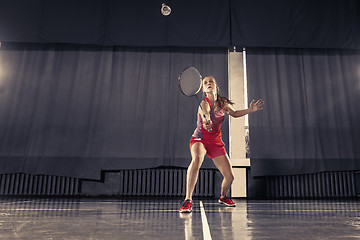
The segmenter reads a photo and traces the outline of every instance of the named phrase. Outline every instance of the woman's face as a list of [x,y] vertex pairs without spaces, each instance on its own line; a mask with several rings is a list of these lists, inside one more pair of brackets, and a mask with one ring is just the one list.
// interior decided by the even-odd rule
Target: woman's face
[[216,93],[217,91],[216,81],[215,81],[214,77],[210,76],[208,76],[203,79],[203,92],[208,93],[213,92],[211,93]]

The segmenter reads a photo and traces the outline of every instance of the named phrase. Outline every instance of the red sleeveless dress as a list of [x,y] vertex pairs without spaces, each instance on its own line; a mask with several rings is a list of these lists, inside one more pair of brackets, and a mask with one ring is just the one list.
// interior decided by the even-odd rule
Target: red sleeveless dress
[[209,103],[210,107],[210,118],[213,124],[212,127],[212,131],[208,131],[203,128],[203,123],[202,118],[200,114],[198,114],[197,123],[197,127],[194,132],[191,138],[190,143],[190,149],[193,144],[200,141],[203,145],[209,158],[213,158],[227,154],[222,140],[221,131],[221,123],[224,121],[225,115],[223,107],[218,113],[214,111],[210,101],[206,96],[205,100]]

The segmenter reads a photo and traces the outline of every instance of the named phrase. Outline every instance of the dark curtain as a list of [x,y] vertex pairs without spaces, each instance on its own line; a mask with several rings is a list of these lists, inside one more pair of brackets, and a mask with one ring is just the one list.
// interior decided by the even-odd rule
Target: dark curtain
[[[228,47],[230,42],[230,23],[229,0],[202,0],[194,1],[190,0],[174,1],[152,0],[121,1],[115,0],[33,0],[3,0],[0,9],[0,42],[64,43],[87,44],[93,44],[107,46],[166,46],[197,47]],[[172,10],[171,14],[167,16],[162,16],[161,7],[164,2],[168,3]]]
[[333,48],[337,49],[360,48],[360,5],[358,0],[294,0],[276,0],[272,1],[262,0],[231,0],[231,33],[232,45],[250,47],[277,47],[300,48]]
[[[121,1],[113,0],[2,0],[0,10],[0,42],[66,43],[83,44],[93,44],[105,46],[170,46],[193,47],[272,47],[356,49],[360,48],[360,4],[358,0],[258,0],[184,0],[180,1],[148,0]],[[161,15],[161,5],[166,2],[172,9],[171,15],[166,16]]]
[[360,100],[360,51],[332,50],[274,49],[257,49],[253,48],[247,50],[247,63],[249,99],[264,98],[266,105],[263,111],[250,115],[250,143],[252,174],[256,176],[275,175],[288,175],[320,172],[327,171],[360,170],[360,109],[357,105]]
[[[0,55],[0,173],[8,173],[21,172],[35,174],[46,174],[96,179],[100,177],[101,170],[131,169],[151,168],[160,166],[175,167],[186,167],[190,162],[189,140],[196,126],[197,101],[193,98],[188,98],[180,93],[177,76],[187,66],[196,66],[203,75],[213,74],[223,90],[222,94],[227,95],[227,49],[187,48],[136,48],[63,45],[3,44]],[[228,143],[228,126],[225,121],[223,128],[224,142]],[[211,161],[206,161],[203,166],[213,168]]]

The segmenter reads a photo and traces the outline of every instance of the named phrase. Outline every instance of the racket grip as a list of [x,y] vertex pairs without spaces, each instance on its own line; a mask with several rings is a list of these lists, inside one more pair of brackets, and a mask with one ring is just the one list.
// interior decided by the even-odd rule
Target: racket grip
[[[205,114],[203,114],[204,119],[207,121]],[[210,132],[212,131],[212,128],[209,128],[211,129],[206,131]]]

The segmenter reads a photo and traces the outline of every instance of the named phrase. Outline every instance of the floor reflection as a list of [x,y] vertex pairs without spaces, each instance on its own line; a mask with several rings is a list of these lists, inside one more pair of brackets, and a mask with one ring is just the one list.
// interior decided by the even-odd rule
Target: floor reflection
[[249,229],[249,222],[247,214],[247,203],[240,200],[236,201],[237,205],[236,207],[228,207],[219,204],[215,202],[209,202],[205,205],[205,209],[213,238],[214,239],[241,239],[248,240],[252,239],[252,233]]
[[0,238],[3,239],[112,239],[168,239],[171,234],[173,239],[184,239],[184,231],[183,226],[179,221],[178,213],[179,201],[175,200],[111,200],[71,199],[0,199]]
[[11,199],[0,199],[1,213],[7,215],[15,217],[27,217],[40,218],[44,216],[78,216],[80,207],[80,201],[76,199]]
[[[180,214],[178,210],[183,200],[171,199],[107,199],[34,199],[5,198],[0,200],[0,239],[7,239],[142,239],[203,239],[202,221],[199,200],[193,200],[193,212],[189,214]],[[345,200],[341,201],[336,200],[324,201],[315,200],[289,201],[254,201],[234,199],[238,207],[232,208],[218,204],[216,200],[210,199],[202,200],[212,239],[278,239],[351,239],[360,238],[360,205],[358,201]]]
[[192,213],[179,213],[180,217],[180,218],[184,220],[184,227],[185,239],[188,240],[194,239],[195,236],[193,235],[192,226]]
[[247,201],[247,210],[250,230],[254,239],[267,239],[270,235],[274,239],[354,239],[360,237],[359,229],[360,223],[359,214],[360,206],[358,201],[346,200],[297,200],[285,201],[278,200],[276,201]]

